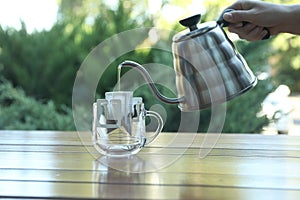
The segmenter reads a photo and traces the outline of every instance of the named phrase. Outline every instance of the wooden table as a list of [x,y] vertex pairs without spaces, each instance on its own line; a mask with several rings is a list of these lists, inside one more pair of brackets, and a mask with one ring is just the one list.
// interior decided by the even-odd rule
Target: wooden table
[[[184,145],[184,139],[176,145],[168,146],[170,140],[174,137],[174,133],[162,133],[152,145],[144,149],[136,156],[125,158],[118,158],[96,157],[98,152],[93,152],[93,148],[90,143],[90,133],[65,132],[53,131],[0,131],[0,198],[17,199],[153,199],[236,199],[240,200],[247,199],[300,199],[300,137],[295,136],[277,135],[269,136],[257,134],[221,134],[217,143],[205,158],[199,158],[200,147],[205,138],[205,134],[184,134],[185,138],[195,137],[192,144],[187,149]],[[158,165],[167,160],[172,161],[163,166]],[[167,146],[162,154],[159,149]]]

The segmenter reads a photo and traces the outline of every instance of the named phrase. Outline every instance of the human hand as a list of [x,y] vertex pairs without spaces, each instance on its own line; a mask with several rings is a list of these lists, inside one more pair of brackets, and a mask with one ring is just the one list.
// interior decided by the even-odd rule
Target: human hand
[[281,5],[274,4],[258,1],[250,1],[247,0],[243,1],[238,1],[229,7],[229,9],[234,9],[234,11],[228,12],[223,15],[223,18],[228,22],[230,22],[229,27],[229,31],[238,34],[240,38],[249,40],[250,41],[255,41],[260,40],[267,36],[269,31],[271,35],[277,35],[280,31],[280,24],[282,20],[280,16],[282,15],[283,11],[283,6]]
[[228,28],[229,31],[237,34],[241,39],[245,39],[249,41],[256,41],[260,40],[267,39],[270,37],[270,34],[268,30],[264,27],[257,26],[253,24],[249,23],[239,23],[235,24],[230,24]]

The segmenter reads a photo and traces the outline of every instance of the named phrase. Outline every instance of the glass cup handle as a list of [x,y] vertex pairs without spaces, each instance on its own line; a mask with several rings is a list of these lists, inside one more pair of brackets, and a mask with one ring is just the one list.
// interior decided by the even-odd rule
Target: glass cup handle
[[158,126],[155,132],[151,137],[147,137],[145,142],[144,145],[151,143],[158,135],[162,130],[163,126],[163,121],[161,117],[157,112],[151,111],[146,111],[146,116],[150,117],[154,117],[157,121],[158,122]]

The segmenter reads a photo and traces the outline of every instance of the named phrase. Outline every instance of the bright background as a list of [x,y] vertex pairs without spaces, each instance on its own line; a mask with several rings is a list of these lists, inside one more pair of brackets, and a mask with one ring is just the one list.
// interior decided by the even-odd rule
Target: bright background
[[51,29],[52,25],[55,23],[56,19],[58,6],[56,0],[0,0],[0,24],[4,27],[13,27],[17,29],[21,29],[21,20],[25,22],[28,32],[31,32],[35,30],[40,31],[44,29],[47,30]]

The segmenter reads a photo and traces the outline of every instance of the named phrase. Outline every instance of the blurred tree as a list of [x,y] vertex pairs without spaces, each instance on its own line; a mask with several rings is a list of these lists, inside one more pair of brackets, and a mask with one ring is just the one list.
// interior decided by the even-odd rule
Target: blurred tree
[[[274,80],[275,86],[277,86],[281,84],[285,84],[289,86],[291,90],[292,94],[300,92],[300,82],[299,78],[300,74],[300,37],[295,35],[287,34],[280,34],[274,38],[272,44],[272,48],[274,52],[268,59],[270,64],[272,68],[271,73]],[[278,3],[285,4],[299,4],[299,1],[295,0],[269,0],[268,2]]]
[[[0,26],[0,46],[2,50],[0,56],[0,63],[1,65],[0,72],[15,85],[19,85],[25,90],[28,95],[31,95],[39,99],[52,99],[58,104],[64,104],[71,105],[72,88],[76,73],[84,59],[92,49],[102,41],[116,33],[129,29],[136,28],[142,23],[146,26],[152,26],[150,19],[141,21],[131,18],[131,11],[134,4],[129,1],[120,1],[115,9],[110,9],[104,4],[99,4],[99,11],[92,24],[86,23],[86,17],[90,10],[80,9],[81,6],[90,4],[89,9],[93,4],[97,4],[101,1],[87,1],[83,4],[84,1],[77,1],[61,0],[60,19],[53,27],[50,31],[35,32],[31,34],[27,33],[26,26],[24,23],[20,32],[13,29],[2,29]],[[112,84],[112,80],[104,81],[108,84]],[[103,83],[103,87],[108,86]],[[74,10],[79,12],[73,12]]]
[[0,82],[0,129],[27,130],[73,130],[75,129],[72,116],[72,111],[70,108],[63,106],[58,109],[55,105],[53,101],[46,101],[42,102],[35,99],[31,97],[26,95],[22,89],[13,87],[11,83],[7,80],[3,79]]
[[[184,1],[174,0],[168,1],[162,0],[155,3],[149,0],[140,1],[136,0],[113,1],[113,5],[109,0],[59,0],[60,5],[57,22],[50,31],[35,32],[31,34],[27,33],[25,23],[20,31],[0,28],[0,73],[14,84],[22,87],[27,94],[41,100],[47,101],[51,98],[58,107],[62,104],[71,105],[72,88],[76,73],[85,58],[93,48],[103,41],[118,33],[128,30],[143,27],[156,27],[167,30],[165,35],[155,42],[149,43],[154,48],[142,49],[137,49],[124,55],[113,61],[101,79],[97,90],[98,96],[103,97],[104,92],[112,90],[116,83],[116,66],[125,59],[130,59],[145,63],[157,63],[172,69],[173,62],[171,51],[165,51],[160,49],[170,49],[173,35],[185,28],[178,25],[178,20],[196,13],[202,13],[202,22],[216,20],[224,8],[231,4],[234,0],[195,1],[191,0]],[[235,41],[236,45],[241,53],[245,57],[251,68],[258,76],[264,72],[270,72],[270,63],[277,73],[276,81],[287,80],[290,85],[294,85],[299,67],[298,37],[289,37],[288,41],[281,42],[288,35],[283,35],[271,40],[249,43],[239,40]],[[260,104],[273,85],[273,81],[269,78],[260,81],[256,87],[246,94],[231,101],[227,105],[228,110],[224,127],[224,132],[259,132],[267,122],[264,117],[257,118],[256,114],[260,109]],[[164,107],[168,115],[164,131],[176,131],[180,122],[181,112],[173,105],[166,105],[158,101],[146,86],[141,86],[134,94],[143,97],[148,108],[159,103]],[[154,80],[161,80],[174,84],[173,74],[165,74],[151,66],[147,66]],[[208,109],[200,112],[199,132],[205,132],[208,126],[211,113]],[[162,85],[158,85],[161,92],[167,96],[174,96],[174,93]],[[148,42],[148,37],[146,33],[144,38],[134,38],[132,39]],[[133,41],[124,41],[122,48]],[[109,57],[110,51],[102,50]],[[292,72],[295,78],[290,75]]]
[[[0,28],[0,45],[1,49],[0,56],[0,73],[14,84],[20,86],[27,94],[39,100],[44,101],[53,100],[58,107],[62,104],[71,105],[72,88],[76,73],[84,59],[92,49],[102,41],[119,32],[141,26],[153,26],[150,20],[145,17],[134,18],[132,14],[139,15],[142,11],[136,9],[136,13],[132,12],[135,5],[133,1],[119,1],[114,8],[110,8],[105,4],[99,4],[95,12],[98,15],[90,15],[89,10],[85,10],[85,5],[92,4],[86,8],[93,8],[93,5],[98,5],[99,1],[88,1],[84,4],[85,1],[75,1],[61,0],[60,18],[50,31],[35,32],[29,35],[23,22],[22,30],[18,31],[12,28],[6,29]],[[117,79],[111,79],[112,76],[108,75],[101,81],[99,94],[103,94],[106,91],[111,89],[115,83]],[[107,73],[110,74],[115,74],[115,68],[110,68]],[[41,109],[45,107],[38,107]]]
[[69,97],[72,95],[72,84],[77,68],[81,62],[81,56],[80,55],[81,49],[80,45],[76,45],[73,32],[65,33],[65,26],[62,24],[56,24],[49,32],[43,31],[30,34],[27,33],[25,24],[20,31],[9,29],[5,30],[0,27],[0,45],[2,49],[0,57],[2,67],[0,72],[15,85],[19,85],[30,95],[40,99],[52,99],[59,104],[64,103],[70,105]]
[[293,36],[285,34],[275,38],[273,45],[273,47],[276,51],[276,53],[269,57],[269,61],[272,66],[272,75],[274,78],[276,85],[284,84],[288,85],[293,93],[300,93],[300,83],[299,79],[300,73],[300,36]]

